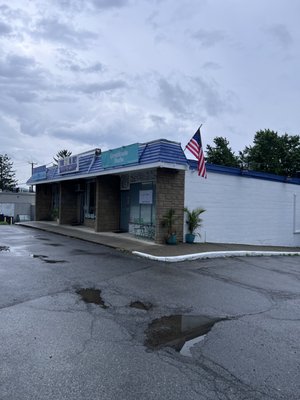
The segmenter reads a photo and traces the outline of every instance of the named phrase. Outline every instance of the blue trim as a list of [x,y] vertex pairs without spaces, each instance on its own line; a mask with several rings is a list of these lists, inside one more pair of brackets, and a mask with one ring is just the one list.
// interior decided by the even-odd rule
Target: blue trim
[[[124,168],[124,171],[130,167],[159,163],[172,164],[170,167],[176,168],[176,165],[181,166],[187,166],[187,160],[183,151],[180,143],[169,141],[165,139],[160,139],[148,143],[138,144],[138,156],[137,161],[129,163],[125,165],[117,165],[104,168],[102,164],[102,159],[101,155],[95,155],[94,151],[77,155],[79,160],[79,166],[78,171],[70,172],[68,174],[68,178],[80,178],[87,175],[94,176],[105,171],[113,171],[117,169]],[[48,168],[45,167],[47,175],[42,181],[60,181],[67,178],[63,175],[58,174],[57,166]],[[27,182],[27,184],[38,183],[31,177]]]
[[[182,148],[180,143],[171,141],[164,139],[160,139],[146,143],[138,144],[138,161],[124,166],[115,166],[104,169],[102,165],[102,159],[101,155],[96,155],[94,151],[78,155],[79,163],[78,171],[71,172],[67,174],[68,178],[79,178],[89,175],[93,177],[102,172],[107,171],[112,171],[122,168],[125,172],[128,167],[132,167],[144,165],[145,166],[152,164],[159,163],[170,164],[170,167],[174,168],[187,165],[192,169],[197,170],[197,161],[187,159]],[[233,175],[248,178],[260,179],[285,183],[300,184],[300,178],[292,178],[254,171],[212,164],[207,163],[206,168],[208,172]],[[37,180],[44,181],[60,181],[66,179],[66,175],[62,175],[58,174],[58,168],[54,167],[46,168],[46,166],[42,166],[34,169],[34,175],[28,180],[27,184],[40,184]],[[39,175],[40,171],[44,173]]]
[[[232,175],[245,177],[248,178],[260,179],[285,183],[297,184],[298,186],[300,183],[300,178],[282,176],[268,173],[251,170],[245,170],[238,168],[224,166],[206,163],[207,172],[211,172],[215,173]],[[190,169],[197,170],[197,161],[193,160],[187,160],[189,165]]]

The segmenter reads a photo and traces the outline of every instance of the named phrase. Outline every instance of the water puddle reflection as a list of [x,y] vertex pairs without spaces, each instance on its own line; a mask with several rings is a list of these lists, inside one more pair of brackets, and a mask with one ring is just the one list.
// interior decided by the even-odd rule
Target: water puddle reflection
[[136,301],[132,301],[129,306],[132,308],[140,309],[141,310],[148,311],[152,309],[153,308],[153,304],[149,302]]
[[159,349],[163,347],[173,347],[177,352],[183,351],[182,355],[190,355],[190,350],[191,346],[200,341],[203,340],[204,336],[211,330],[215,323],[225,320],[227,318],[216,318],[199,315],[195,316],[191,315],[172,315],[170,316],[166,316],[152,321],[145,332],[146,336],[145,345],[152,350]]
[[89,303],[100,305],[103,308],[108,308],[107,304],[106,306],[101,296],[101,290],[97,289],[89,288],[84,288],[76,291],[77,294],[79,294],[84,302]]
[[9,252],[10,251],[10,247],[6,246],[0,246],[0,252],[3,252],[1,251],[5,252]]
[[44,255],[36,254],[31,254],[32,259],[33,258],[36,258],[41,260],[45,262],[46,263],[53,264],[60,263],[64,263],[68,262],[65,260],[61,260],[49,259],[48,256]]

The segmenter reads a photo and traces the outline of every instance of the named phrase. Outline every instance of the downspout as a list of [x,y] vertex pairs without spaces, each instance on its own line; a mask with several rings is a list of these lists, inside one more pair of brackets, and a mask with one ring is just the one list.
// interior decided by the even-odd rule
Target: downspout
[[87,173],[89,173],[96,159],[101,153],[101,149],[96,148],[94,151],[94,155],[88,169]]
[[96,155],[94,155],[91,162],[89,167],[87,173],[89,173],[95,161],[96,157]]
[[294,194],[294,198],[293,211],[293,233],[296,234],[300,234],[300,230],[298,229],[297,231],[296,226],[297,209],[297,196],[298,195]]

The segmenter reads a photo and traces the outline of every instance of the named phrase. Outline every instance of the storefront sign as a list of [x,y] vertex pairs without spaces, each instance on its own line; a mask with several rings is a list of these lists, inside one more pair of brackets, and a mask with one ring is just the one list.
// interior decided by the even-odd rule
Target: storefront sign
[[137,163],[138,161],[138,145],[137,143],[132,145],[122,147],[112,150],[107,151],[102,153],[101,158],[102,156],[102,167],[105,168],[111,168],[111,167],[127,165],[133,163]]
[[36,181],[46,179],[46,166],[42,166],[34,168],[33,167],[33,171],[31,179],[32,180]]
[[139,203],[142,204],[152,204],[153,200],[153,191],[151,190],[143,190],[139,191]]
[[73,172],[78,171],[79,164],[78,163],[78,156],[74,155],[76,156],[64,157],[63,159],[59,159],[58,162],[58,173],[61,174],[69,173]]

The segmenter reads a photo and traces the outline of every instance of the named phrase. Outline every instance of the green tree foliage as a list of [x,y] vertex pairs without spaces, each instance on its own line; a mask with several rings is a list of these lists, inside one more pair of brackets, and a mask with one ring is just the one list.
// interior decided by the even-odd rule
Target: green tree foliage
[[240,153],[240,157],[242,165],[250,169],[279,175],[290,176],[295,175],[297,171],[300,171],[300,136],[298,135],[293,136],[286,134],[281,136],[276,132],[268,129],[257,131],[252,146],[246,146],[244,150]]
[[233,167],[239,167],[239,162],[237,157],[229,146],[229,142],[226,138],[220,137],[215,137],[213,141],[216,146],[207,145],[206,156],[206,161],[209,163]]
[[13,164],[7,154],[1,155],[0,153],[0,189],[4,191],[11,191],[15,189],[17,184],[17,180],[15,178],[15,171],[13,171]]
[[53,157],[54,161],[55,161],[55,165],[59,164],[58,163],[58,160],[63,158],[71,156],[72,152],[66,149],[61,149],[63,150],[58,151],[55,157]]

